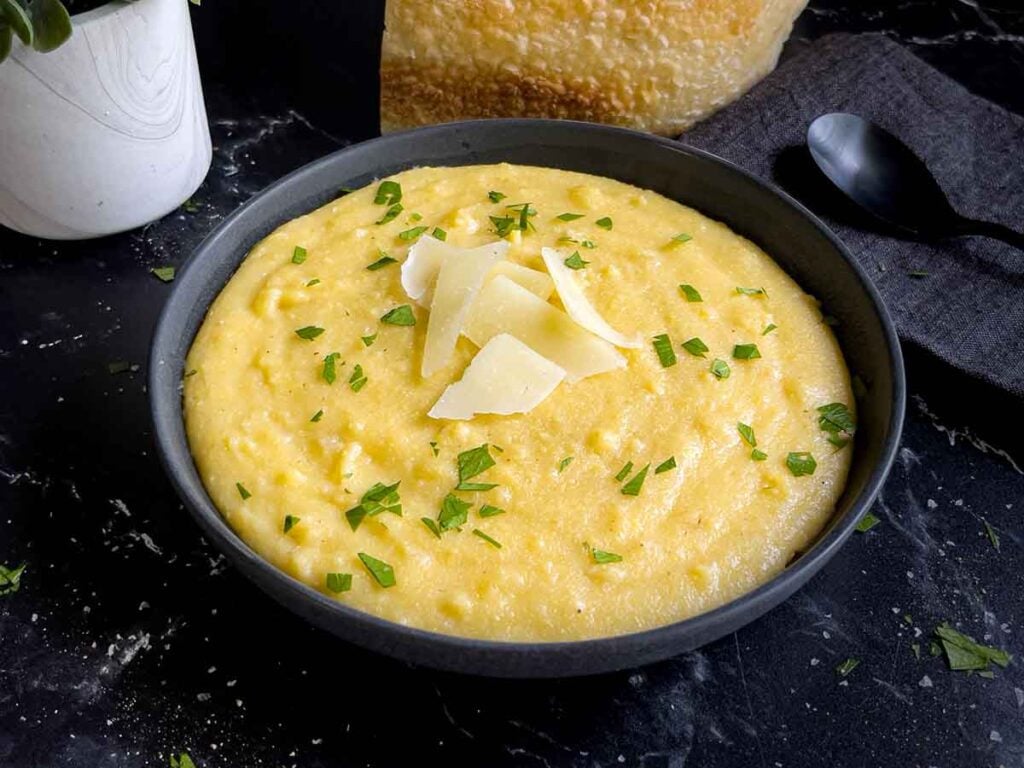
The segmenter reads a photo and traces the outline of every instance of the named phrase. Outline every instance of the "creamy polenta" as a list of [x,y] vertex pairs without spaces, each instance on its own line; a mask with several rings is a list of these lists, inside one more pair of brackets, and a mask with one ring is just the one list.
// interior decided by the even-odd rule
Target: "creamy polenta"
[[[399,623],[455,635],[506,640],[569,640],[626,633],[668,623],[712,609],[766,582],[811,543],[831,515],[846,478],[852,449],[853,397],[843,356],[816,303],[759,248],[722,225],[662,196],[612,180],[546,168],[495,165],[415,169],[344,196],[281,227],[255,246],[210,309],[187,358],[184,397],[189,443],[207,490],[229,523],[256,552],[289,574],[342,602]],[[430,312],[404,291],[400,268],[414,242],[429,236],[466,249],[506,240],[508,263],[547,273],[541,248],[558,248],[583,294],[610,327],[643,341],[639,348],[618,347],[622,367],[560,383],[527,413],[448,420],[427,415],[448,387],[461,379],[480,348],[464,335],[456,338],[453,354],[425,378],[421,370]],[[484,305],[472,310],[484,316],[502,309]],[[547,301],[561,311],[557,293]]]

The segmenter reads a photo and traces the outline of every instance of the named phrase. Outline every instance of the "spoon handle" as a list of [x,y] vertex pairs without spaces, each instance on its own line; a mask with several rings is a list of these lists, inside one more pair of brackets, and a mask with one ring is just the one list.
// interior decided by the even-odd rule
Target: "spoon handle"
[[956,232],[957,236],[974,235],[987,237],[999,240],[1024,251],[1024,234],[998,223],[966,218],[961,218],[958,224]]

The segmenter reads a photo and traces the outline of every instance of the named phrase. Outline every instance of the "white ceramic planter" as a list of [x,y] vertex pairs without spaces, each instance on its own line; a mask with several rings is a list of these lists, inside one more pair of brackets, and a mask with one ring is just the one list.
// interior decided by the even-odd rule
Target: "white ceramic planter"
[[54,239],[83,239],[127,230],[151,221],[173,210],[192,194],[207,174],[211,159],[211,143],[198,70],[187,0],[119,0],[74,17],[74,34],[60,49],[44,55],[17,44],[10,58],[0,65],[0,223],[23,233]]

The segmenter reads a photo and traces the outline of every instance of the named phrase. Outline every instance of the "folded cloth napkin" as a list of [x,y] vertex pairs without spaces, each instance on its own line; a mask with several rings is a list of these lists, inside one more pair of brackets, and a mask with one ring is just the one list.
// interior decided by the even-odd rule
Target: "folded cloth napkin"
[[787,160],[809,156],[803,148],[809,123],[818,115],[830,112],[852,112],[874,121],[901,138],[924,159],[957,210],[967,217],[993,220],[1018,229],[1024,227],[1024,119],[974,95],[903,48],[881,35],[835,35],[823,38],[789,60],[743,98],[683,135],[680,140],[724,157],[794,193],[826,220],[854,253],[882,293],[902,337],[928,349],[952,365],[1018,395],[1024,395],[1024,252],[992,239],[971,236],[929,245],[879,230],[867,217],[822,210],[820,195],[801,194],[799,177],[817,175],[809,163],[794,174]]

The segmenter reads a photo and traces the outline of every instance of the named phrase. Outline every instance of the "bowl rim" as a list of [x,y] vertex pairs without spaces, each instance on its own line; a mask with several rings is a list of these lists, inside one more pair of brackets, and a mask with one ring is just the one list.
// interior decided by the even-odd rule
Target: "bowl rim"
[[[677,140],[615,126],[567,120],[518,118],[457,121],[392,133],[345,146],[292,171],[267,186],[225,217],[195,248],[179,270],[179,276],[160,313],[151,341],[147,380],[157,454],[175,490],[204,533],[252,581],[254,571],[273,582],[296,604],[287,604],[280,595],[270,595],[307,620],[318,623],[299,608],[301,603],[374,631],[397,635],[427,647],[524,656],[539,654],[593,654],[627,642],[635,649],[631,655],[640,655],[644,646],[658,646],[697,628],[747,624],[783,602],[819,571],[835,554],[876,499],[896,457],[904,422],[907,392],[903,357],[895,326],[879,292],[864,269],[838,236],[817,215],[776,185],[724,158]],[[182,278],[188,270],[218,247],[218,241],[251,208],[274,192],[331,163],[341,154],[418,137],[497,124],[511,127],[549,129],[555,125],[574,131],[618,134],[628,139],[647,141],[721,165],[742,176],[768,194],[776,196],[793,208],[826,238],[853,271],[870,302],[885,337],[887,365],[892,377],[893,398],[889,411],[889,429],[861,492],[852,501],[846,516],[826,529],[799,557],[770,580],[714,609],[671,623],[635,632],[568,641],[508,641],[453,635],[402,624],[350,606],[328,596],[287,574],[256,553],[229,525],[203,487],[201,495],[192,494],[181,476],[182,469],[170,460],[174,442],[162,426],[167,417],[180,418],[158,379],[166,349],[173,345],[175,316],[180,312]],[[421,659],[418,663],[443,669],[495,677],[556,677],[607,672],[670,657],[663,653],[645,661],[602,666],[593,672],[538,673],[468,668]],[[701,646],[726,633],[712,631],[713,637],[699,642]],[[390,655],[406,658],[403,654],[377,648]],[[175,387],[173,395],[180,402],[180,389]]]

